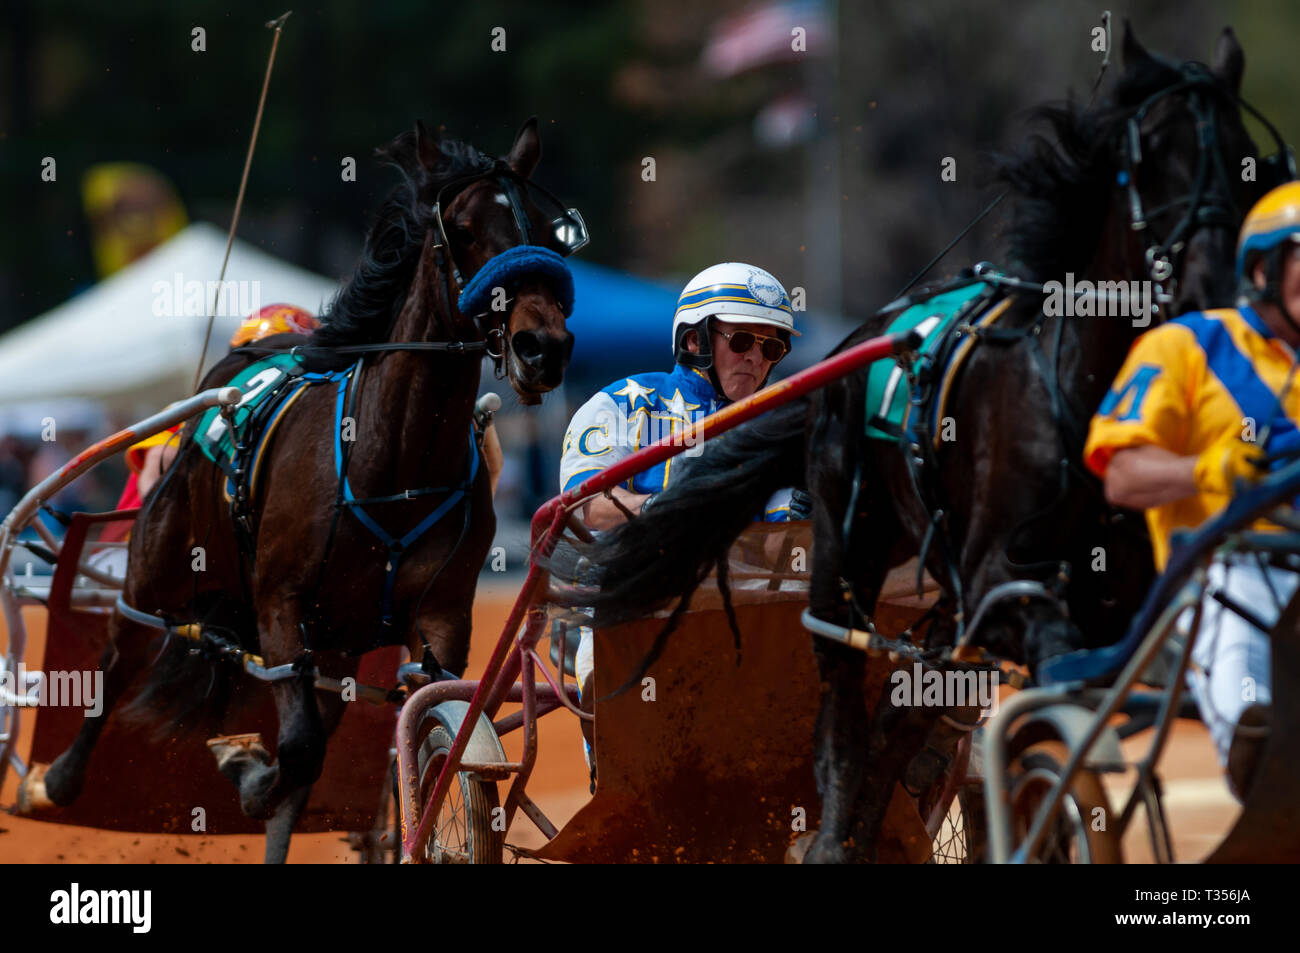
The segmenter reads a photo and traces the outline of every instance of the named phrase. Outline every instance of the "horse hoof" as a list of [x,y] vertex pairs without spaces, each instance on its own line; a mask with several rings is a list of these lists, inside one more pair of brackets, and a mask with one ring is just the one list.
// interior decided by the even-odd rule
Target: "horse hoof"
[[816,836],[815,831],[799,836],[787,849],[783,862],[787,864],[802,864],[806,855]]
[[207,740],[206,744],[216,759],[218,769],[224,772],[229,764],[236,759],[243,760],[252,759],[264,764],[271,764],[271,756],[263,745],[260,733],[255,732],[215,737]]
[[851,863],[851,859],[847,844],[838,842],[830,836],[823,836],[818,832],[812,832],[799,839],[806,842],[799,862],[805,864],[828,864],[835,865]]
[[22,815],[31,815],[51,812],[58,807],[48,795],[44,779],[49,767],[47,764],[32,764],[18,788],[17,795],[17,814]]

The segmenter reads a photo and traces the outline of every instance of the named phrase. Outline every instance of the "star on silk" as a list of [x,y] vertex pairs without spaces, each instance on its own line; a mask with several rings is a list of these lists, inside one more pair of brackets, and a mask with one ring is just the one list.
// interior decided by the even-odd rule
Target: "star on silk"
[[644,400],[647,406],[651,406],[651,398],[656,390],[641,385],[628,377],[624,388],[613,392],[614,396],[628,397],[631,411],[636,409],[638,399]]
[[665,409],[674,415],[688,421],[690,420],[690,411],[698,409],[701,405],[686,402],[678,388],[672,398],[664,402]]

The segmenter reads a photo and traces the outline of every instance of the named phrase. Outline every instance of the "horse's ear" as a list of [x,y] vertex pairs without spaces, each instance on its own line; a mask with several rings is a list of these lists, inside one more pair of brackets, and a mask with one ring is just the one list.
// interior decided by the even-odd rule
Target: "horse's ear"
[[414,130],[416,142],[417,156],[422,166],[430,172],[434,169],[441,157],[441,152],[437,139],[425,126],[422,121],[417,119]]
[[540,137],[537,130],[537,117],[530,117],[519,130],[507,160],[511,168],[524,179],[530,178],[541,157]]
[[1244,70],[1244,52],[1231,26],[1224,28],[1216,44],[1211,68],[1214,75],[1220,79],[1235,93],[1239,92]]
[[1151,59],[1150,55],[1137,38],[1130,20],[1126,18],[1124,24],[1123,55],[1125,66],[1132,66],[1142,61]]

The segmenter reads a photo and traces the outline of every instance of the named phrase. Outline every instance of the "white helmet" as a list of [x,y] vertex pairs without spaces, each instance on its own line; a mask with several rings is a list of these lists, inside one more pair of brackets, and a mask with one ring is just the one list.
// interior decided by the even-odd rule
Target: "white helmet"
[[687,283],[679,298],[672,329],[674,356],[678,362],[693,366],[708,367],[712,364],[707,341],[701,342],[704,353],[697,355],[685,350],[683,340],[686,331],[712,317],[743,323],[768,324],[796,336],[791,303],[781,283],[767,271],[745,263],[728,262],[712,266],[699,273]]

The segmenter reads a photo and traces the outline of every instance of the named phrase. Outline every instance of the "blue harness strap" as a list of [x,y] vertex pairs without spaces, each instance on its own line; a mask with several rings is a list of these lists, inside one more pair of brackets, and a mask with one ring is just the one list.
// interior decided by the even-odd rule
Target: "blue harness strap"
[[337,377],[335,436],[335,454],[336,472],[341,484],[343,503],[355,514],[357,518],[388,550],[388,555],[381,610],[381,618],[384,625],[392,625],[392,596],[401,556],[409,548],[465,497],[476,479],[479,467],[479,453],[472,426],[469,433],[470,466],[467,478],[458,487],[441,487],[420,491],[418,496],[431,492],[445,492],[449,495],[423,520],[403,536],[396,538],[368,513],[354,495],[343,465],[342,432],[343,414],[347,390],[350,382],[352,367]]
[[[311,371],[292,374],[267,395],[266,401],[258,407],[260,417],[254,424],[241,428],[234,441],[245,456],[240,458],[251,479],[268,437],[275,430],[275,424],[290,406],[292,396],[304,387],[327,383],[336,384],[334,443],[335,472],[339,481],[338,506],[346,506],[368,530],[380,540],[388,551],[381,615],[384,625],[392,625],[392,597],[401,555],[468,495],[479,472],[480,454],[473,426],[469,430],[470,463],[467,477],[457,486],[429,487],[408,491],[389,497],[357,500],[346,474],[342,441],[342,427],[347,393],[360,361],[345,368],[320,372]],[[446,494],[446,498],[410,531],[399,537],[393,536],[366,511],[363,504],[408,500],[439,493]],[[229,462],[219,457],[214,460],[226,476],[227,494],[233,501],[237,495],[240,472]],[[245,437],[256,442],[251,447],[244,445]]]

